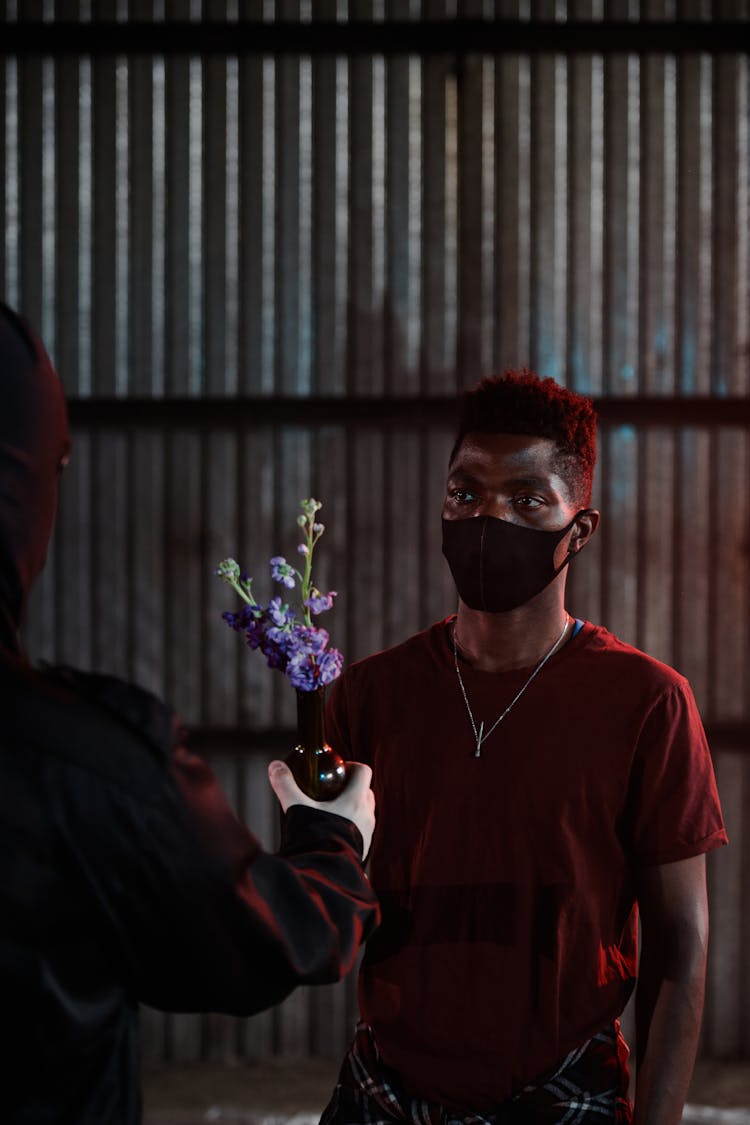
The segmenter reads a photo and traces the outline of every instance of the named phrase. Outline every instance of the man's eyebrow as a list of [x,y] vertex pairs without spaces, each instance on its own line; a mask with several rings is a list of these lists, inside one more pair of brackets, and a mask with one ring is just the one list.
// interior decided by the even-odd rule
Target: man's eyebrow
[[451,481],[459,481],[462,483],[476,486],[480,486],[482,482],[470,473],[460,468],[456,468],[449,473],[448,480]]
[[[505,479],[501,483],[504,488],[525,488],[550,489],[551,485],[548,477],[526,475]],[[483,482],[466,470],[458,467],[449,474],[448,480],[475,486],[481,486]]]
[[545,489],[550,487],[550,483],[549,478],[545,477],[531,476],[524,476],[522,477],[512,478],[504,482],[505,486],[510,486],[514,488],[523,487],[532,487]]

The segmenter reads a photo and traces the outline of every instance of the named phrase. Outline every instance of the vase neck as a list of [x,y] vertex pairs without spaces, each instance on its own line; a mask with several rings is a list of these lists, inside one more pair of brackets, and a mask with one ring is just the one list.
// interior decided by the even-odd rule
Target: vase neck
[[320,749],[326,744],[325,731],[325,687],[320,687],[311,692],[297,690],[297,726],[298,744],[308,749]]

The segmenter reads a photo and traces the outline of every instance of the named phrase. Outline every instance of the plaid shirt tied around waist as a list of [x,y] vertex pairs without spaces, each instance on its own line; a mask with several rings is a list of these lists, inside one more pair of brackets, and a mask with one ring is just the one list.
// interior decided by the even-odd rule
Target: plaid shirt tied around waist
[[390,1125],[394,1122],[424,1125],[594,1125],[607,1122],[628,1125],[632,1122],[632,1108],[627,1096],[629,1073],[627,1064],[628,1048],[619,1031],[619,1020],[612,1024],[566,1056],[555,1071],[544,1076],[490,1113],[446,1109],[435,1102],[413,1097],[400,1086],[398,1076],[382,1064],[371,1028],[364,1022],[358,1023],[353,1043],[343,1063],[335,1091],[319,1125]]

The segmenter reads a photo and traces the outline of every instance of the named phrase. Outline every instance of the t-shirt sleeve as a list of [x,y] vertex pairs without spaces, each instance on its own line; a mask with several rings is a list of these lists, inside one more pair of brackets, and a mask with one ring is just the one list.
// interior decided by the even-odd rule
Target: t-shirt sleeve
[[642,726],[632,765],[627,802],[626,825],[627,844],[637,868],[674,862],[707,852],[727,843],[712,761],[704,730],[692,692],[685,680],[666,688],[651,708]]

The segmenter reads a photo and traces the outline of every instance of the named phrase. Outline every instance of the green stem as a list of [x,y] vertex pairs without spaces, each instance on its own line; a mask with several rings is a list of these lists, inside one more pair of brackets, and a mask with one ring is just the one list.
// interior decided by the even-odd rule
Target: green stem
[[308,549],[305,558],[305,562],[304,575],[302,579],[302,609],[305,623],[308,627],[312,627],[312,620],[309,607],[305,604],[310,595],[311,581],[312,558],[314,546],[313,532],[314,514],[308,518],[308,524],[306,532],[307,547]]
[[228,583],[243,600],[250,606],[256,606],[257,604],[251,595],[246,594],[242,587],[233,579],[229,579],[225,579]]

